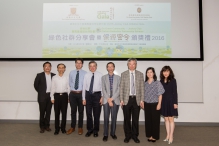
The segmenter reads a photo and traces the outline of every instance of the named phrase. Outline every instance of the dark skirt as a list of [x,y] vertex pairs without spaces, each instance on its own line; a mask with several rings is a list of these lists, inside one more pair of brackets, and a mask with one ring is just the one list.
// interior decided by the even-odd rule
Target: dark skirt
[[164,97],[162,98],[161,109],[161,115],[165,117],[169,117],[178,116],[178,109],[174,109],[174,103],[172,98]]

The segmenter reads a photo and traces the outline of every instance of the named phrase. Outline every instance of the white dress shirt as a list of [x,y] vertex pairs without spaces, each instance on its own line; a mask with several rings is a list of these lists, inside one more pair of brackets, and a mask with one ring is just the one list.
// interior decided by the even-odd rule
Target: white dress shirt
[[46,88],[47,86],[46,93],[47,93],[51,91],[51,82],[52,78],[51,80],[51,74],[46,74],[45,72],[46,82],[46,86],[47,84]]
[[133,95],[136,95],[136,91],[135,82],[135,69],[134,71],[130,71],[129,69],[130,79],[130,94],[128,95],[132,95],[131,90],[132,87],[131,82],[131,81],[132,74],[133,72],[134,80],[135,94]]
[[[102,82],[101,84],[102,73],[95,71],[94,74],[94,79],[93,88],[93,92],[103,91],[102,90]],[[83,91],[82,96],[84,101],[85,99],[86,91],[89,91],[90,87],[91,77],[92,79],[93,73],[91,72],[87,72],[89,73],[86,73],[84,78],[83,85]]]
[[69,81],[68,77],[63,75],[62,77],[58,75],[55,75],[52,79],[51,89],[51,93],[50,94],[51,100],[54,100],[54,94],[57,93],[68,93],[69,91]]

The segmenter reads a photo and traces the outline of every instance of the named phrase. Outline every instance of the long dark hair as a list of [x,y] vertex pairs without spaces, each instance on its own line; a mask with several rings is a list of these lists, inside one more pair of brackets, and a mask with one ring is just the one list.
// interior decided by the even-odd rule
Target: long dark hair
[[170,66],[165,66],[161,69],[160,74],[160,80],[163,81],[165,80],[165,78],[163,74],[163,72],[168,71],[170,72],[169,76],[167,78],[167,82],[168,82],[173,79],[174,79],[174,74]]
[[152,67],[148,67],[146,70],[145,79],[145,83],[149,78],[147,76],[147,72],[150,70],[152,70],[153,74],[154,72],[153,78],[155,82],[157,79],[156,72],[155,74],[155,69]]

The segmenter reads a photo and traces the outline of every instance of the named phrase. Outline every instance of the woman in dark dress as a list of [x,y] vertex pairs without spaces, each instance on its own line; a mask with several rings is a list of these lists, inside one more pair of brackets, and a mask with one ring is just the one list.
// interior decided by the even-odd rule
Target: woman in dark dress
[[176,79],[174,78],[174,74],[170,66],[164,66],[161,71],[160,74],[160,76],[161,82],[165,90],[165,92],[162,97],[161,108],[161,115],[164,117],[165,121],[166,131],[167,135],[164,141],[167,141],[170,145],[173,141],[173,136],[175,124],[174,121],[174,117],[178,116],[178,109],[177,111],[178,106],[178,102],[177,87]]

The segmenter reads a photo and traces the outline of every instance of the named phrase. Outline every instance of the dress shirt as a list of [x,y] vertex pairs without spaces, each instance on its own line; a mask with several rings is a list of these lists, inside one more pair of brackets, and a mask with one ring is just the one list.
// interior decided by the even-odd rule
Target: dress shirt
[[[81,91],[83,90],[83,83],[84,77],[87,72],[81,69],[80,70],[72,70],[69,75],[69,82],[70,90],[76,91]],[[79,71],[79,80],[78,89],[76,90],[75,87],[75,83],[77,72],[78,71]]]
[[113,80],[114,74],[112,75],[109,74],[109,78],[110,86],[110,90],[113,91]]
[[136,95],[136,91],[135,80],[135,69],[134,71],[130,71],[129,69],[130,79],[130,94],[128,95],[132,95],[131,90],[132,87],[131,82],[132,74],[133,72],[134,80],[135,94],[133,95]]
[[46,82],[46,88],[47,86],[46,93],[47,93],[51,91],[51,82],[52,78],[51,80],[51,74],[46,74],[45,72]]
[[57,93],[68,93],[69,91],[69,81],[68,77],[63,75],[61,78],[59,75],[55,75],[52,79],[51,91],[50,96],[51,96],[51,100],[54,100],[54,94]]
[[[93,92],[103,91],[102,90],[102,84],[101,86],[102,82],[101,84],[102,73],[95,71],[94,73],[94,77]],[[88,91],[89,91],[90,87],[91,77],[92,79],[93,73],[89,71],[89,72],[86,73],[84,78],[83,85],[83,91],[82,96],[84,101],[85,99],[85,92]]]
[[112,75],[109,74],[109,78],[110,86],[110,99],[113,95],[112,96],[113,93],[113,82],[114,74]]
[[153,81],[149,84],[147,80],[145,83],[145,102],[150,103],[154,103],[158,102],[159,99],[158,98],[159,96],[165,92],[165,91],[160,81]]

